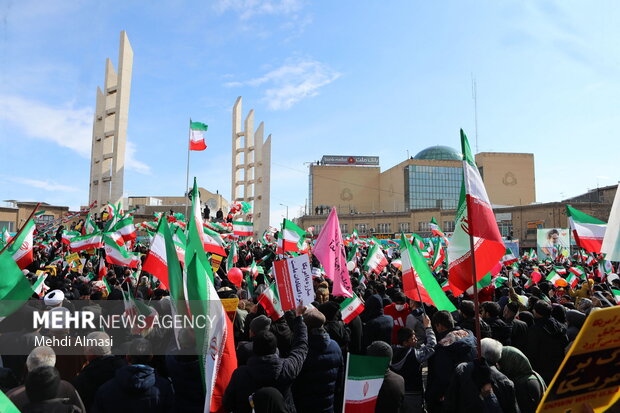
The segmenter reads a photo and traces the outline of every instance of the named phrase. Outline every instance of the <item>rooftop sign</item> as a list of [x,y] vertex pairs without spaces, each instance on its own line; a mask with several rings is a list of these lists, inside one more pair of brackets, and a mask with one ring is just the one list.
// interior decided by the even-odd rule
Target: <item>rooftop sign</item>
[[348,165],[371,166],[379,166],[379,156],[342,156],[324,155],[321,160],[321,165]]

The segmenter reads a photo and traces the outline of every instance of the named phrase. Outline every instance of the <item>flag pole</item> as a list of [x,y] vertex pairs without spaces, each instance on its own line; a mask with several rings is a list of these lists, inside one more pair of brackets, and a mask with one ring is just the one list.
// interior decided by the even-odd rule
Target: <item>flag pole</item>
[[33,217],[36,211],[39,207],[40,205],[40,201],[34,208],[31,212],[29,216],[25,221],[24,223],[18,231],[6,244],[0,251],[1,255],[21,234],[26,225]]
[[475,254],[474,250],[473,227],[471,200],[470,196],[466,194],[466,205],[468,218],[467,222],[470,241],[470,248],[472,267],[473,290],[474,298],[475,320],[475,330],[477,346],[477,353],[478,359],[482,359],[481,350],[481,342],[480,319],[479,305],[478,290],[476,272]]
[[187,212],[188,206],[187,202],[189,181],[189,174],[190,154],[191,132],[191,118],[189,119],[190,123],[188,131],[188,145],[187,162],[186,179],[186,183],[184,192],[185,204],[185,212],[184,214],[187,218]]

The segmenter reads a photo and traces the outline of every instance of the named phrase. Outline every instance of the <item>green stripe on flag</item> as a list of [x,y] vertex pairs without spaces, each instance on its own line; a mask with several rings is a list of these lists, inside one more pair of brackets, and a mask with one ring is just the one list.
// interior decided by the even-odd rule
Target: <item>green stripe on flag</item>
[[390,359],[386,357],[377,357],[349,354],[349,365],[347,377],[348,379],[357,380],[368,380],[380,378],[384,378],[386,372],[389,366]]
[[20,413],[20,411],[6,395],[4,392],[0,391],[0,411],[4,413]]
[[200,122],[191,122],[190,120],[190,129],[194,130],[203,131],[207,131],[208,127],[209,126],[205,124]]

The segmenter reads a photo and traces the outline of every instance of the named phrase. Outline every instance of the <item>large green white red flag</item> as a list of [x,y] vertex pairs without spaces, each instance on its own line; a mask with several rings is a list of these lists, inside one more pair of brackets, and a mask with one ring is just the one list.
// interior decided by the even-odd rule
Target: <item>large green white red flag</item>
[[434,306],[440,310],[456,311],[456,309],[443,290],[431,272],[424,258],[420,255],[419,251],[408,242],[403,234],[401,234],[401,251],[402,269],[403,291],[407,296],[413,300],[423,302]]
[[137,268],[137,266],[140,261],[139,257],[130,252],[124,247],[118,245],[114,240],[106,234],[104,234],[103,239],[103,244],[106,255],[106,262],[116,265],[129,267],[130,268]]
[[291,221],[284,218],[282,226],[282,248],[284,252],[299,252],[303,247],[306,232]]
[[[605,254],[605,260],[612,261],[620,261],[620,190],[617,189],[608,220],[607,228],[600,252]],[[619,184],[618,188],[620,188]]]
[[32,296],[33,292],[32,286],[28,280],[17,265],[9,251],[4,251],[0,256],[0,317],[5,317],[11,314],[17,310]]
[[90,234],[96,232],[97,232],[98,228],[95,222],[92,218],[90,213],[89,213],[82,227],[82,235]]
[[577,245],[587,251],[593,253],[600,253],[607,226],[607,224],[600,220],[580,211],[566,204],[566,210],[569,224]]
[[31,218],[25,225],[22,231],[17,238],[14,239],[12,244],[7,248],[8,252],[13,258],[21,270],[30,265],[34,260],[33,250],[34,240],[34,232],[36,227],[35,223]]
[[384,254],[379,244],[374,244],[369,250],[367,258],[364,263],[363,266],[366,271],[371,271],[377,274],[381,273],[388,263],[387,259]]
[[[463,182],[456,217],[455,229],[448,248],[449,274],[449,280],[450,286],[455,296],[459,295],[468,288],[485,276],[504,256],[505,249],[485,187],[474,160],[466,135],[461,129],[461,143],[463,155]],[[476,266],[476,272],[475,277],[472,270],[472,258],[475,258]],[[473,257],[470,247],[470,233],[473,237]]]
[[208,125],[200,122],[192,122],[190,119],[190,135],[189,150],[197,151],[201,151],[206,149],[207,147],[204,135],[208,129]]
[[227,272],[234,267],[238,260],[238,250],[236,241],[233,241],[231,244],[228,256],[226,260],[226,268]]
[[224,392],[237,365],[232,324],[226,313],[213,284],[213,276],[210,264],[203,247],[202,235],[204,234],[202,224],[195,214],[200,218],[200,198],[197,187],[195,178],[192,193],[192,215],[189,221],[184,272],[189,311],[192,317],[204,317],[214,321],[205,323],[195,323],[194,331],[206,396],[204,406],[204,413],[221,411]]
[[98,232],[96,233],[88,234],[81,236],[72,238],[70,242],[70,248],[72,252],[77,252],[79,251],[100,248],[103,246],[103,239],[102,233]]
[[374,413],[378,395],[384,380],[385,375],[389,366],[390,359],[386,357],[378,357],[349,354],[347,361],[346,372],[347,372],[344,392],[345,400],[344,413]]

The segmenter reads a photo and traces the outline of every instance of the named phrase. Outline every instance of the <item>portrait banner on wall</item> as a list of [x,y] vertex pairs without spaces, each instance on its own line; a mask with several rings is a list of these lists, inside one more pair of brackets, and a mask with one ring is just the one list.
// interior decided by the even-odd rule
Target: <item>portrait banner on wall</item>
[[570,233],[569,229],[557,228],[541,228],[537,230],[537,254],[539,259],[554,259],[561,255],[569,256],[570,250]]

